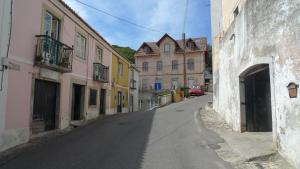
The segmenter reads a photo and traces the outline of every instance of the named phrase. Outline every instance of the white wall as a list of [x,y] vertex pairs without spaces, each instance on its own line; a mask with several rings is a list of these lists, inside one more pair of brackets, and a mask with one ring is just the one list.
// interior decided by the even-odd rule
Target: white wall
[[218,64],[214,63],[214,107],[216,111],[223,116],[236,132],[241,130],[241,111],[239,77],[245,70],[255,65],[264,63],[269,64],[270,72],[271,97],[273,132],[273,139],[280,153],[296,166],[300,169],[300,148],[299,144],[300,140],[300,92],[298,89],[298,98],[293,99],[289,98],[287,86],[290,82],[300,83],[300,47],[300,33],[299,29],[300,25],[300,1],[286,1],[276,0],[268,1],[252,0],[246,2],[245,6],[228,29],[221,38],[219,42],[219,51],[217,51],[214,60]]
[[[7,57],[7,53],[9,41],[10,23],[10,18],[11,0],[1,0],[0,3],[0,64],[3,57]],[[0,150],[1,152],[3,141],[3,137],[5,126],[5,118],[6,106],[7,86],[7,70],[5,71],[0,71]],[[2,69],[2,66],[0,66],[0,69]],[[2,88],[1,90],[1,86],[2,84]]]

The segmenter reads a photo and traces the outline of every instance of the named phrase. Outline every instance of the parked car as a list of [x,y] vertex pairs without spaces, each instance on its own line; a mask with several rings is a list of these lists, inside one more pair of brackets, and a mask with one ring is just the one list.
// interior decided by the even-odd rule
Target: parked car
[[189,95],[192,96],[200,96],[205,94],[205,91],[203,90],[201,90],[200,86],[193,86],[193,87],[189,89]]

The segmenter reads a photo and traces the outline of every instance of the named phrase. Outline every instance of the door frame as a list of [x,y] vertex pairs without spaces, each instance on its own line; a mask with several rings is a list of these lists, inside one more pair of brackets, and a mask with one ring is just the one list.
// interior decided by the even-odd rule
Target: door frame
[[[30,136],[31,138],[34,134],[32,132],[32,127],[34,120],[33,121],[34,106],[34,102],[35,96],[34,98],[35,92],[35,88],[36,80],[39,80],[49,82],[56,83],[57,87],[56,96],[56,103],[55,120],[55,126],[54,130],[59,129],[60,127],[61,122],[60,113],[60,101],[61,85],[60,81],[48,78],[46,78],[38,76],[33,75],[31,80],[31,84],[30,109],[30,118],[29,123],[30,129]],[[43,131],[46,132],[48,131]]]
[[80,101],[80,116],[79,120],[83,120],[84,119],[85,105],[85,100],[86,90],[86,86],[78,83],[71,83],[71,92],[70,97],[71,95],[71,101],[70,103],[71,107],[70,112],[71,110],[70,117],[70,121],[75,121],[77,120],[73,120],[73,115],[74,117],[73,113],[75,112],[73,112],[74,108],[74,86],[77,85],[75,86],[80,86],[81,89],[80,98],[81,96]]
[[122,113],[122,93],[123,92],[119,91],[117,93],[117,113]]
[[[101,115],[105,115],[106,113],[106,96],[107,94],[106,89],[102,89],[101,87],[99,94],[99,114]],[[104,95],[102,95],[103,93],[104,91]],[[102,104],[103,102],[103,106],[101,106]],[[104,109],[103,107],[104,105]]]

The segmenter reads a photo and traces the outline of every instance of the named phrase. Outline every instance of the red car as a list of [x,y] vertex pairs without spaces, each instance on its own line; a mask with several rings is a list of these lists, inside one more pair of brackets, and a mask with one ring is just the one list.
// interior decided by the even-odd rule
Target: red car
[[201,90],[199,86],[193,86],[193,87],[189,89],[189,95],[192,96],[200,96],[205,94],[206,93],[202,90]]

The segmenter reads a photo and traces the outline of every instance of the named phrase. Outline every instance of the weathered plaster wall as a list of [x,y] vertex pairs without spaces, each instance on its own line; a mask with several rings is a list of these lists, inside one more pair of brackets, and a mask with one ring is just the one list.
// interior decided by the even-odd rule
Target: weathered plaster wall
[[298,90],[298,98],[290,100],[286,86],[291,82],[300,83],[300,1],[290,0],[283,1],[281,0],[270,0],[264,1],[256,0],[246,1],[246,3],[244,7],[232,23],[228,29],[220,39],[220,50],[215,51],[217,54],[213,60],[218,60],[218,64],[214,64],[214,81],[218,94],[214,99],[218,103],[213,106],[237,132],[241,130],[240,96],[239,75],[251,66],[263,63],[269,64],[270,72],[273,131],[274,142],[276,143],[281,154],[284,156],[296,166],[300,169],[300,101],[299,97],[300,93]]
[[[2,65],[1,63],[1,59],[5,57],[7,57],[7,53],[9,41],[10,22],[10,18],[11,0],[4,0],[0,1],[0,52],[0,64]],[[6,99],[7,93],[7,76],[8,72],[6,70],[4,71],[0,71],[0,151],[5,148],[3,147],[5,140],[3,140],[3,135],[5,135],[5,117],[6,107],[7,97]],[[0,65],[0,69],[2,69],[2,66],[1,67]]]

